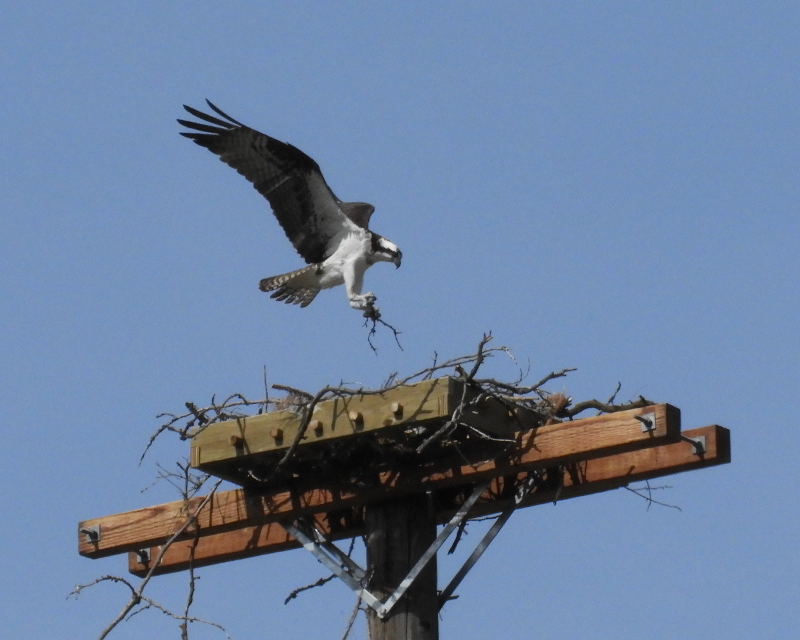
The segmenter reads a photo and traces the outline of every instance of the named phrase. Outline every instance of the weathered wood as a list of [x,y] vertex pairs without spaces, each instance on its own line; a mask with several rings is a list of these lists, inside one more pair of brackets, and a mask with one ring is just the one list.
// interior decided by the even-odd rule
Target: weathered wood
[[[691,444],[684,441],[570,464],[563,469],[563,486],[560,491],[555,490],[532,493],[522,506],[530,506],[553,501],[558,493],[559,500],[592,494],[621,487],[631,483],[686,471],[729,463],[731,458],[729,430],[716,425],[683,432],[687,437],[705,437],[705,452],[701,458],[696,455]],[[238,530],[221,533],[209,533],[203,529],[195,549],[195,566],[202,566],[294,548],[300,545],[288,536],[279,525],[251,524],[241,520]],[[496,478],[470,513],[473,517],[502,511],[510,500],[501,498],[504,483],[515,478]],[[156,573],[167,573],[186,569],[192,540],[173,543],[167,551]],[[349,527],[340,527],[334,531],[325,516],[319,515],[317,519],[318,526],[333,540],[348,538],[364,533],[363,523],[357,522]],[[143,575],[147,568],[139,563],[135,554],[129,554],[129,570],[136,575]],[[448,520],[458,505],[437,510],[436,521],[442,523]],[[323,509],[326,505],[320,504],[316,508]]]
[[[312,418],[316,421],[314,429],[309,429],[304,438],[305,443],[319,442],[364,433],[391,426],[421,424],[448,416],[450,411],[451,378],[439,378],[392,390],[383,395],[367,395],[333,399],[316,404]],[[287,410],[218,423],[208,426],[192,439],[191,448],[192,465],[204,470],[211,464],[261,453],[285,450],[293,441],[301,424],[301,417],[298,412]],[[391,407],[396,402],[402,411],[392,412]],[[351,419],[351,412],[354,417],[360,415],[361,419]]]
[[[398,429],[443,422],[453,414],[463,395],[463,382],[449,377],[443,377],[393,389],[380,395],[357,395],[320,402],[314,409],[312,420],[301,441],[301,446],[312,445],[339,438],[355,436],[388,428]],[[301,414],[289,410],[247,417],[213,424],[205,428],[191,440],[191,466],[239,484],[247,484],[247,477],[240,469],[242,462],[251,462],[285,450],[293,442],[302,423]],[[498,435],[507,435],[536,426],[536,414],[521,406],[512,413],[497,400],[488,399],[462,417],[461,421]],[[468,388],[465,398],[472,399],[477,392]]]
[[[365,513],[368,590],[383,601],[389,597],[436,538],[436,521],[430,498],[425,494],[418,494],[389,501],[368,505]],[[385,619],[381,620],[370,607],[367,611],[367,617],[370,640],[438,640],[438,603],[436,557],[434,556]]]
[[[533,493],[520,503],[520,507],[532,506],[559,500],[584,496],[620,488],[634,483],[693,470],[727,464],[731,461],[730,431],[718,424],[682,432],[684,436],[691,438],[699,437],[705,439],[705,453],[701,456],[696,455],[693,445],[684,441],[569,464],[562,467],[562,489]],[[486,496],[470,512],[473,517],[492,514],[502,511],[511,502],[511,498],[503,499]],[[456,511],[452,509],[438,512],[438,521],[443,522]],[[501,494],[498,481],[486,491],[496,496]]]
[[[205,535],[287,517],[340,509],[438,488],[477,482],[482,479],[521,472],[529,468],[539,468],[607,455],[665,443],[680,438],[680,416],[677,408],[663,404],[624,412],[593,417],[531,429],[517,435],[517,446],[511,454],[501,459],[469,465],[461,463],[448,467],[423,467],[379,474],[372,485],[329,487],[261,496],[246,490],[237,490],[218,494],[199,518],[199,524]],[[96,558],[160,544],[179,528],[186,514],[196,507],[202,499],[198,497],[189,502],[188,509],[181,501],[80,522],[79,528],[101,526],[101,539],[93,544],[79,533],[79,554]],[[654,413],[657,421],[653,430],[644,432],[636,416]]]
[[[101,539],[96,543],[90,543],[83,534],[79,534],[79,554],[93,558],[99,558],[127,551],[134,551],[164,542],[182,525],[188,513],[193,513],[205,497],[199,496],[186,501],[177,501],[108,516],[86,520],[79,523],[79,529],[99,526]],[[260,504],[260,498],[251,496],[242,489],[216,493],[198,518],[200,528],[207,531],[223,531],[236,528],[263,509]],[[288,510],[283,501],[292,499],[288,493],[274,497],[275,503]]]
[[[187,540],[171,545],[165,554],[168,558],[168,564],[162,563],[155,573],[160,574],[188,570],[190,563],[197,567],[216,564],[215,558],[226,557],[227,561],[243,559],[264,554],[264,549],[269,549],[269,553],[298,548],[300,545],[278,523],[274,522],[229,531],[215,536],[197,538],[196,544],[194,540]],[[141,563],[136,553],[130,553],[128,558],[129,572],[142,577],[151,569],[149,562]],[[325,532],[334,540],[343,539],[340,535],[331,533],[328,523],[323,514],[313,516],[319,529]],[[159,547],[151,547],[149,558],[156,558],[159,552]],[[353,527],[352,531],[359,530]]]
[[[211,535],[202,535],[196,540],[185,540],[171,544],[165,553],[161,565],[154,571],[155,575],[172,573],[189,569],[190,557],[195,568],[282,551],[299,548],[301,545],[276,522],[249,526],[243,526],[239,529]],[[320,531],[326,534],[329,540],[336,541],[364,534],[363,522],[357,520],[347,529],[332,529],[324,514],[315,514],[314,518]],[[130,573],[142,577],[149,571],[149,564],[139,563],[139,556],[131,551],[128,555],[128,569]],[[144,547],[150,550],[150,558],[155,558],[159,551],[159,547]]]

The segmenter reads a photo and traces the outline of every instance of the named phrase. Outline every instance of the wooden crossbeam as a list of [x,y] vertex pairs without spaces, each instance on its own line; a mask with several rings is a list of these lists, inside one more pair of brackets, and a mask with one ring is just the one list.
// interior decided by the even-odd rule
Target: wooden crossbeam
[[[381,473],[372,486],[316,488],[299,492],[279,492],[268,496],[241,489],[217,494],[199,517],[199,525],[204,537],[253,525],[259,526],[284,518],[339,510],[397,496],[477,482],[481,480],[605,456],[667,443],[680,439],[680,411],[671,405],[661,404],[633,410],[544,426],[519,433],[513,455],[473,465],[456,464],[451,466]],[[79,554],[95,558],[161,545],[185,520],[185,515],[193,511],[202,500],[199,496],[186,503],[180,501],[80,522],[79,530],[100,526],[100,540],[92,542],[79,532]],[[655,421],[652,429],[645,430],[637,417],[654,413]]]
[[[561,488],[532,493],[520,506],[530,506],[552,501],[557,497],[561,500],[610,490],[636,482],[695,469],[714,466],[730,462],[730,435],[727,429],[715,425],[685,432],[685,436],[692,438],[704,438],[704,452],[699,456],[691,443],[683,441],[567,464],[560,469],[563,475]],[[201,529],[197,540],[186,540],[174,543],[167,550],[155,574],[169,573],[187,569],[192,552],[194,566],[199,567],[296,548],[301,546],[276,522],[250,522],[241,520],[237,529],[219,533],[210,533]],[[517,477],[497,477],[470,513],[473,517],[504,511],[510,500],[502,489],[509,482],[514,482]],[[363,534],[363,523],[342,527],[336,521],[318,513],[315,518],[318,527],[334,541]],[[129,571],[136,575],[143,575],[149,570],[149,565],[140,563],[136,554],[130,553],[129,558]],[[437,514],[437,522],[446,522],[457,507],[454,503],[451,508],[441,508]],[[155,558],[159,550],[156,546],[150,550],[151,558]]]

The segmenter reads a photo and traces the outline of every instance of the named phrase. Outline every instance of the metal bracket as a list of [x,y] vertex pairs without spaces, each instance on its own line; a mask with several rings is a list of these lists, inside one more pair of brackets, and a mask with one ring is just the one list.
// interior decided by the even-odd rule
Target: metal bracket
[[641,428],[642,432],[647,432],[654,431],[656,427],[656,414],[653,412],[635,416],[633,417],[642,423]]
[[366,577],[366,571],[344,554],[313,526],[311,531],[303,531],[309,525],[300,521],[290,522],[280,522],[281,526],[349,587],[369,606],[374,609],[378,617],[382,619],[388,616],[393,608],[434,556],[449,536],[466,518],[468,512],[481,495],[488,487],[491,482],[487,481],[475,487],[472,493],[449,522],[444,526],[432,544],[417,562],[393,593],[383,602],[365,588],[363,584]]
[[452,599],[453,593],[467,574],[471,570],[516,509],[533,488],[540,477],[539,472],[531,471],[523,484],[518,487],[513,502],[496,520],[461,568],[455,575],[445,589],[440,592],[438,599],[438,606],[440,610],[448,600]]
[[349,573],[356,579],[361,580],[365,574],[364,570],[354,561],[340,550],[337,546],[330,542],[324,534],[316,528],[310,519],[303,518],[295,521],[294,526],[298,528],[304,534],[315,542],[319,547],[323,549],[338,562],[343,569],[349,570]]
[[689,437],[681,434],[681,440],[688,442],[693,446],[695,455],[700,456],[704,455],[706,451],[706,436]]
[[95,526],[91,527],[80,528],[78,532],[84,534],[87,544],[97,544],[101,539],[101,528],[99,524]]
[[136,557],[137,555],[137,560],[139,564],[145,565],[149,563],[151,558],[151,552],[149,548],[144,548],[139,550],[135,551]]
[[[338,554],[331,554],[314,539],[309,536],[296,526],[297,523],[281,522],[281,526],[291,535],[301,543],[305,549],[312,553],[322,564],[338,577],[368,605],[376,609],[381,606],[381,602],[361,585],[361,579],[358,579],[336,559],[332,555],[338,558]],[[360,571],[363,575],[363,570],[359,566]]]

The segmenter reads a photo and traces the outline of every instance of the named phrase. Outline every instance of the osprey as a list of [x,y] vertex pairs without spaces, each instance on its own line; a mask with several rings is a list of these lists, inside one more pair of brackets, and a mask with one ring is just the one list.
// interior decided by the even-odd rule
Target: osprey
[[317,163],[300,150],[248,127],[233,119],[207,100],[209,106],[221,119],[184,105],[185,110],[204,123],[178,119],[179,124],[194,130],[180,134],[213,152],[252,183],[255,189],[268,200],[275,216],[294,247],[308,265],[302,269],[262,279],[259,288],[278,300],[307,307],[321,290],[344,284],[351,308],[366,312],[365,316],[378,315],[374,303],[376,299],[373,293],[361,294],[364,272],[374,263],[384,261],[400,266],[403,254],[395,244],[368,229],[368,224],[375,207],[363,202],[342,202],[334,194],[325,181]]

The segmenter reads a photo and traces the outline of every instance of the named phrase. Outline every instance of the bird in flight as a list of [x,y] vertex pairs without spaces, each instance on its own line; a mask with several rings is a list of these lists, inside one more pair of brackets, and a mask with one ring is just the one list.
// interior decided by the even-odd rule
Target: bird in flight
[[344,284],[350,306],[368,317],[379,317],[373,292],[361,294],[365,270],[376,262],[392,262],[397,267],[401,266],[402,253],[394,243],[368,229],[368,224],[374,209],[373,205],[360,202],[341,202],[326,183],[317,163],[299,149],[250,128],[233,119],[207,100],[207,104],[220,118],[184,105],[185,110],[202,122],[178,119],[180,124],[192,130],[181,134],[213,152],[252,183],[255,189],[268,200],[275,216],[296,250],[309,266],[294,271],[262,279],[259,287],[277,300],[306,307],[312,302],[319,291]]

